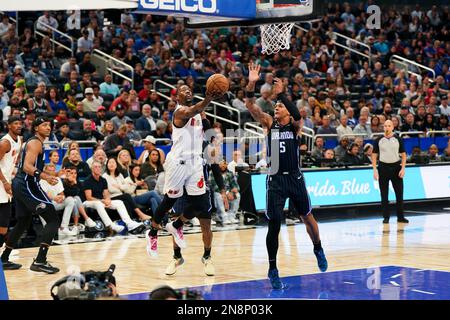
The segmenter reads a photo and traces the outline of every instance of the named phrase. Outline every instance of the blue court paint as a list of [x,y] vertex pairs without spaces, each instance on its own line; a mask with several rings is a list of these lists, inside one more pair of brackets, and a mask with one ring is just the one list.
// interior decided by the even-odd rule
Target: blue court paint
[[8,300],[8,295],[6,283],[4,273],[2,268],[2,264],[0,262],[0,300]]
[[[359,269],[286,277],[281,279],[289,286],[284,290],[272,290],[268,280],[261,280],[245,281],[197,287],[190,288],[202,292],[205,300],[216,300],[223,299],[228,300],[251,299],[316,299],[339,300],[450,300],[450,272],[417,269],[413,268],[393,266],[387,266],[364,269]],[[149,293],[140,293],[123,296],[123,298],[135,300],[147,300]]]

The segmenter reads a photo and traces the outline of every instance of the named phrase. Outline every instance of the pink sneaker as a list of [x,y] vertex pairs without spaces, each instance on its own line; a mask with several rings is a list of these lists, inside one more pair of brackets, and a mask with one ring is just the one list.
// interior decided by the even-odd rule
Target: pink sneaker
[[169,222],[171,223],[166,224],[166,229],[173,237],[175,242],[181,249],[185,249],[186,247],[186,242],[184,238],[183,229],[183,227],[177,229],[173,226],[173,222]]
[[145,233],[146,243],[146,250],[149,256],[153,257],[157,257],[158,255],[157,248],[158,240],[158,236],[150,236],[150,229],[149,231]]

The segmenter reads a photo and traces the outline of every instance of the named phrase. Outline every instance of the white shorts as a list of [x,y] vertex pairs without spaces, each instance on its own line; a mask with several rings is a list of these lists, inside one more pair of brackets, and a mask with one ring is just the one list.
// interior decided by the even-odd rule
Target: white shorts
[[193,159],[181,161],[180,159],[173,159],[169,156],[164,164],[165,174],[164,194],[167,194],[169,198],[178,198],[182,196],[184,192],[183,187],[185,187],[188,195],[201,195],[206,193],[206,184],[203,172],[203,159],[200,157]]

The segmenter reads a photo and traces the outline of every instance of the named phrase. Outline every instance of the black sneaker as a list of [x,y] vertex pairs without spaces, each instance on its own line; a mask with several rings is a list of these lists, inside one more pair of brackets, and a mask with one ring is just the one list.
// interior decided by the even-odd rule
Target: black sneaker
[[60,271],[58,268],[54,267],[47,262],[43,263],[38,263],[34,260],[32,265],[30,266],[30,270],[38,272],[44,272],[49,274],[53,274],[58,272]]
[[404,218],[399,218],[398,217],[397,222],[402,223],[409,223],[409,219],[408,221],[407,219],[403,217]]
[[2,262],[2,266],[3,270],[17,270],[21,268],[23,266],[20,264],[14,263],[10,261],[6,261],[8,262]]
[[389,218],[384,218],[383,220],[383,224],[389,224]]

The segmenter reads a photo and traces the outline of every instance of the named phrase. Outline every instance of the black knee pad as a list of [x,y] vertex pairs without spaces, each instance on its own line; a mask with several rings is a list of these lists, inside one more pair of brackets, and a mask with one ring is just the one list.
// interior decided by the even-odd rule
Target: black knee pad
[[187,200],[187,202],[184,213],[184,217],[190,220],[191,219],[201,214],[209,211],[211,206],[208,195],[206,192],[205,194],[197,196],[194,196],[188,195]]

